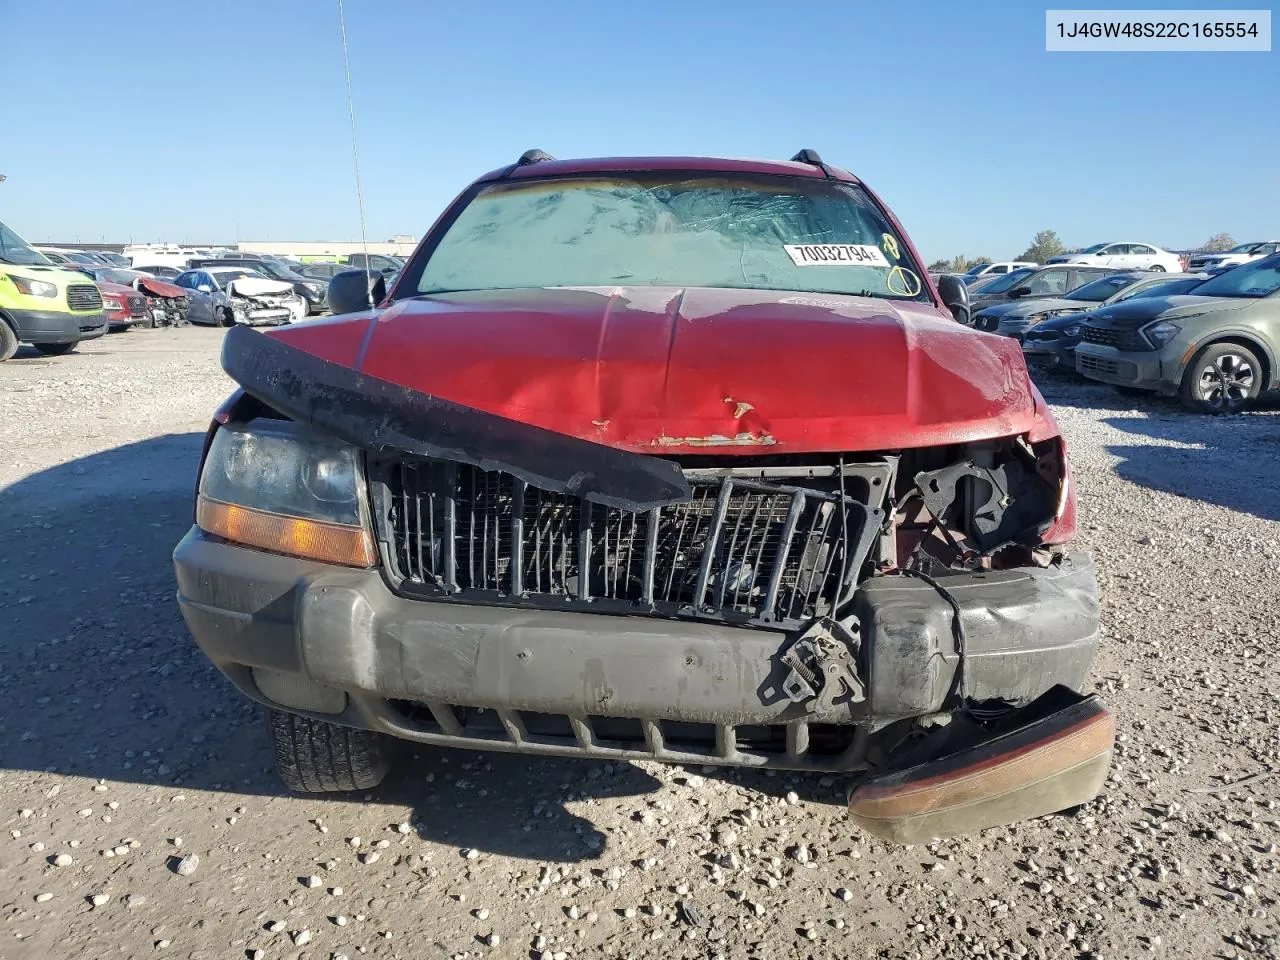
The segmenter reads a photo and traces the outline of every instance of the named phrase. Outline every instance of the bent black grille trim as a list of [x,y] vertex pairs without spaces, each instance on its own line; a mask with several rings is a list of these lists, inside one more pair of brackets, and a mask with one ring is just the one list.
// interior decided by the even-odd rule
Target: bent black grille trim
[[817,479],[785,471],[776,480],[760,469],[688,471],[689,501],[644,511],[622,509],[539,488],[511,475],[439,459],[369,460],[371,498],[388,581],[397,592],[410,597],[609,613],[690,617],[786,629],[836,610],[858,579],[880,526],[894,465],[886,460],[846,465],[843,506],[835,467]]

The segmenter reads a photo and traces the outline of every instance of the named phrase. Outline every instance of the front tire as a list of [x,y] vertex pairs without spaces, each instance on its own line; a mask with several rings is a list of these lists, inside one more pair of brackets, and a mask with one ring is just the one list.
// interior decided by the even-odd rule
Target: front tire
[[1163,273],[1167,271],[1162,265],[1158,264],[1154,264],[1146,268],[1152,272]]
[[219,327],[229,328],[234,325],[234,317],[230,310],[224,309],[219,309],[216,314],[216,322]]
[[270,730],[277,773],[290,790],[303,793],[320,793],[369,789],[380,783],[390,768],[391,756],[391,740],[383,734],[348,727],[272,710],[270,714]]
[[1180,397],[1185,407],[1197,412],[1216,414],[1236,413],[1245,408],[1262,392],[1262,366],[1256,354],[1251,350],[1236,343],[1224,342],[1209,345],[1200,351],[1185,370],[1180,387]]
[[33,346],[41,353],[48,356],[60,356],[70,352],[75,349],[76,343],[34,343]]
[[0,318],[0,363],[9,359],[16,353],[19,346],[19,342],[15,332],[11,329],[6,321]]

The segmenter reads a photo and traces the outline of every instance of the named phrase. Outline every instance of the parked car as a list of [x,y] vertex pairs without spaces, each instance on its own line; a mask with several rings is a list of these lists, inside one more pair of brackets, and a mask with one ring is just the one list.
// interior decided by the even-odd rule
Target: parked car
[[977,329],[1012,337],[1020,340],[1026,331],[1048,318],[1068,313],[1079,313],[1128,298],[1145,288],[1168,282],[1169,274],[1143,271],[1106,273],[1059,297],[1042,297],[1028,296],[1011,302],[986,307],[974,315],[972,325]]
[[149,265],[147,266],[135,266],[131,268],[136,271],[150,274],[154,276],[168,280],[172,280],[185,271],[174,267],[159,265]]
[[1076,253],[1065,254],[1047,259],[1045,264],[1085,264],[1109,267],[1119,269],[1173,272],[1183,272],[1183,261],[1179,255],[1148,244],[1128,242],[1112,242],[1096,244]]
[[212,266],[185,272],[175,279],[174,283],[188,292],[189,301],[187,321],[194,324],[209,324],[228,327],[238,324],[286,324],[306,317],[306,302],[293,292],[291,284],[271,279],[248,268]]
[[1001,279],[971,291],[971,309],[974,316],[989,307],[1029,297],[1055,297],[1062,296],[1099,277],[1115,271],[1105,267],[1066,265],[1048,265],[1031,269],[1025,273],[1020,270],[1009,274]]
[[[1072,312],[1048,318],[1027,330],[1022,339],[1023,350],[1030,366],[1059,368],[1075,373],[1075,353],[1083,326],[1094,316],[1096,311],[1107,309],[1105,304],[1082,313]],[[1153,284],[1142,283],[1139,289],[1125,292],[1123,300],[1172,296],[1190,293],[1209,277],[1206,273],[1188,275],[1176,275],[1170,280],[1168,275],[1160,275],[1164,280]]]
[[74,349],[77,343],[104,335],[108,328],[101,295],[95,284],[80,274],[55,265],[4,224],[0,222],[0,361],[10,360],[22,342],[30,343],[44,355],[60,355]]
[[1280,251],[1280,241],[1269,241],[1265,242],[1252,242],[1240,244],[1227,251],[1217,252],[1204,252],[1191,255],[1188,262],[1188,270],[1192,271],[1220,269],[1246,263]]
[[[238,326],[225,335],[223,369],[241,385],[209,428],[193,527],[174,552],[180,606],[196,642],[243,693],[268,705],[280,776],[299,791],[370,789],[389,769],[388,734],[425,744],[548,754],[853,772],[884,751],[851,795],[852,819],[874,834],[910,843],[1061,809],[1096,795],[1109,766],[1115,724],[1095,697],[1080,695],[1098,638],[1098,598],[1090,558],[1069,548],[1077,512],[1059,427],[1026,376],[1018,344],[939,321],[964,304],[966,287],[951,277],[935,288],[890,211],[856,179],[805,150],[791,162],[665,158],[556,162],[535,151],[471,184],[442,215],[369,324],[368,312],[261,333]],[[334,278],[335,312],[364,306],[368,275],[354,269]],[[907,743],[911,718],[928,718]]]
[[1077,370],[1089,378],[1128,387],[1178,395],[1188,408],[1202,412],[1223,413],[1240,411],[1265,391],[1276,387],[1278,371],[1276,360],[1280,346],[1280,254],[1274,254],[1211,277],[1186,296],[1142,299],[1119,305],[1091,318],[1081,331],[1082,341],[1076,349]]
[[105,263],[101,259],[89,252],[55,247],[41,246],[34,248],[44,255],[51,262],[59,265],[70,264],[85,264],[92,265]]
[[347,269],[367,269],[376,273],[389,274],[397,272],[404,267],[405,261],[401,258],[389,255],[371,254],[356,253],[349,256],[346,265]]
[[136,323],[150,323],[150,315],[145,296],[130,286],[108,281],[98,281],[97,286],[102,296],[103,307],[108,317],[110,332],[120,332],[128,329]]
[[295,294],[302,298],[306,305],[306,315],[323,312],[327,307],[327,283],[298,273],[293,265],[271,258],[246,258],[224,257],[214,260],[192,260],[190,266],[194,268],[209,266],[241,266],[255,271],[272,279],[288,283]]
[[986,278],[990,278],[1005,275],[1015,270],[1027,269],[1037,267],[1037,263],[1026,261],[1006,261],[1002,262],[987,262],[975,265],[959,276],[966,284],[972,284]]
[[147,304],[147,315],[132,321],[134,325],[153,327],[158,325],[175,326],[184,324],[188,303],[187,290],[142,271],[113,267],[80,265],[79,270],[96,281],[101,286],[104,281],[130,288],[143,296]]
[[335,262],[311,262],[302,264],[296,268],[296,272],[305,277],[320,281],[325,283],[338,273],[351,269],[348,265]]

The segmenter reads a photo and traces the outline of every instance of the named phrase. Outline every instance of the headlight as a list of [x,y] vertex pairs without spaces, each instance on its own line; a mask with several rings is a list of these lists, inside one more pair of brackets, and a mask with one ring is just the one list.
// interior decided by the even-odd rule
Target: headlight
[[1158,321],[1143,328],[1143,333],[1151,344],[1157,349],[1161,348],[1171,340],[1180,332],[1181,328],[1179,324],[1169,321]]
[[117,312],[124,309],[122,302],[116,298],[108,296],[103,296],[103,308],[109,312]]
[[305,285],[307,289],[314,295],[318,297],[323,297],[327,289],[323,284],[315,283]]
[[57,285],[49,282],[10,275],[10,279],[21,293],[29,296],[47,298],[57,297],[59,291]]
[[204,531],[234,542],[277,553],[355,567],[371,567],[377,558],[360,494],[360,472],[354,448],[308,434],[292,424],[258,420],[251,426],[222,427],[216,432],[201,476],[197,507],[197,524]]
[[1067,337],[1077,337],[1081,335],[1082,324],[1071,324],[1071,325],[1064,327],[1062,331],[1063,335]]

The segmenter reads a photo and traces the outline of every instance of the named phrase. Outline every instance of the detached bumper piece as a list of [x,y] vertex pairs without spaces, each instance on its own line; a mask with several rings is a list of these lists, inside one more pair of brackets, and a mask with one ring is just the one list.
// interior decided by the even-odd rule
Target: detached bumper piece
[[1058,812],[1093,799],[1101,789],[1111,761],[1115,732],[1115,720],[1095,695],[1081,695],[1061,686],[1052,688],[1033,703],[1006,716],[994,729],[965,724],[968,729],[946,730],[929,758],[864,780],[850,795],[850,815],[857,824],[879,838],[901,843],[920,843]]

